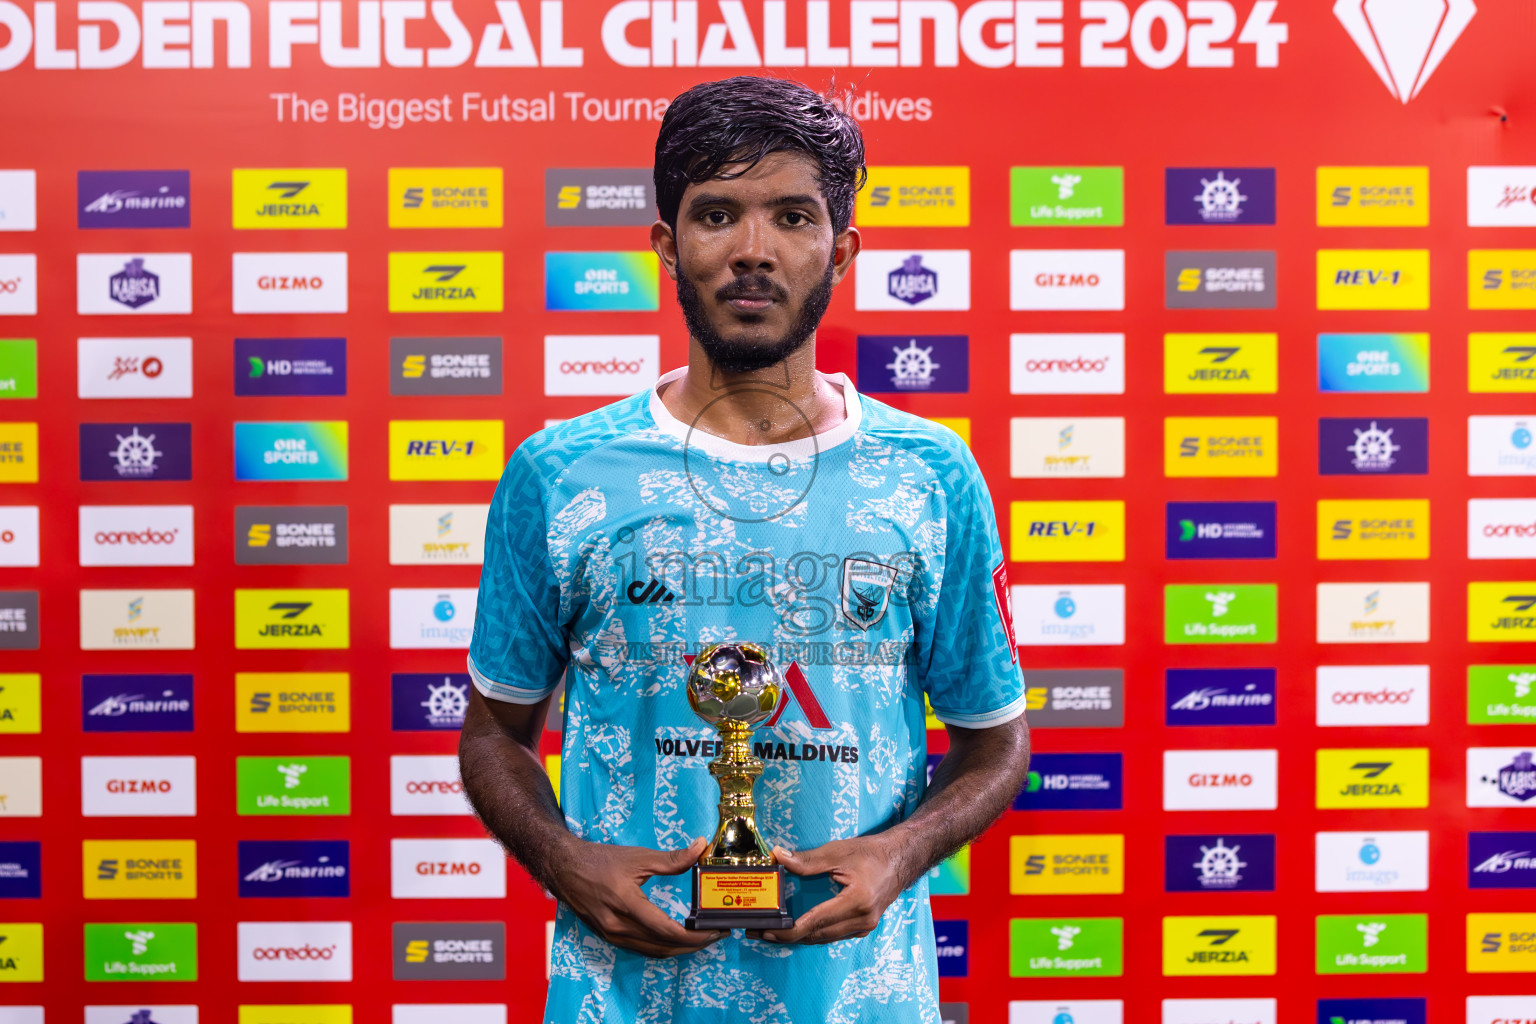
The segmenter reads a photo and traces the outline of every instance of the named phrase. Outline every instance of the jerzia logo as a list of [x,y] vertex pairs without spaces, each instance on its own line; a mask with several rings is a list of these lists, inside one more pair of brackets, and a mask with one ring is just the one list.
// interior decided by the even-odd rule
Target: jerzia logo
[[626,595],[630,603],[638,605],[671,602],[675,599],[675,594],[660,582],[653,578],[643,584],[638,580],[631,582],[625,590]]

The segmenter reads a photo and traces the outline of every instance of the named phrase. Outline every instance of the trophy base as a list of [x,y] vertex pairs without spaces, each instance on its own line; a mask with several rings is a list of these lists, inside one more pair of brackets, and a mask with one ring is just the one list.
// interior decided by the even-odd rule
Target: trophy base
[[696,865],[693,869],[693,899],[690,913],[684,923],[689,930],[783,930],[793,927],[794,920],[785,907],[784,870],[781,866],[710,866]]

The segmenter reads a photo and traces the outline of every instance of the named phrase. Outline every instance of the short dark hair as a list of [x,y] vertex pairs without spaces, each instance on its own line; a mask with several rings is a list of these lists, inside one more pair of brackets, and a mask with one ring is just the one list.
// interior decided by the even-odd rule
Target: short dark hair
[[[855,196],[866,180],[864,141],[858,123],[832,100],[797,82],[758,76],[742,76],[695,85],[676,98],[665,113],[657,139],[653,175],[660,218],[675,230],[682,196],[689,184],[739,176],[774,151],[802,152],[817,161],[818,183],[830,212],[834,233],[841,233],[851,222]],[[737,162],[748,164],[740,171],[721,175],[721,167]]]

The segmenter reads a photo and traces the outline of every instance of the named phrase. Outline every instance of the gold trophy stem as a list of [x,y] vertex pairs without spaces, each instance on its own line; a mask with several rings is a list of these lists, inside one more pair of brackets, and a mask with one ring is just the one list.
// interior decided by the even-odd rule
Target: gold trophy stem
[[708,866],[770,865],[774,863],[772,855],[756,828],[753,785],[763,771],[763,762],[750,752],[751,727],[723,719],[717,726],[723,745],[722,753],[709,763],[709,771],[719,784],[721,796],[718,806],[720,819],[716,834],[700,860]]

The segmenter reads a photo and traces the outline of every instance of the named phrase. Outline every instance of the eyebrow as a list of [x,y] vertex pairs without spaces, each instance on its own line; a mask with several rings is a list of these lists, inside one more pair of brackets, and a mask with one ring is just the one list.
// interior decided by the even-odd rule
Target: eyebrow
[[[724,193],[698,193],[690,202],[688,207],[690,215],[707,206],[741,207],[741,201]],[[792,194],[780,196],[765,204],[772,207],[797,206],[807,206],[819,208],[821,204],[818,196],[811,194]]]

